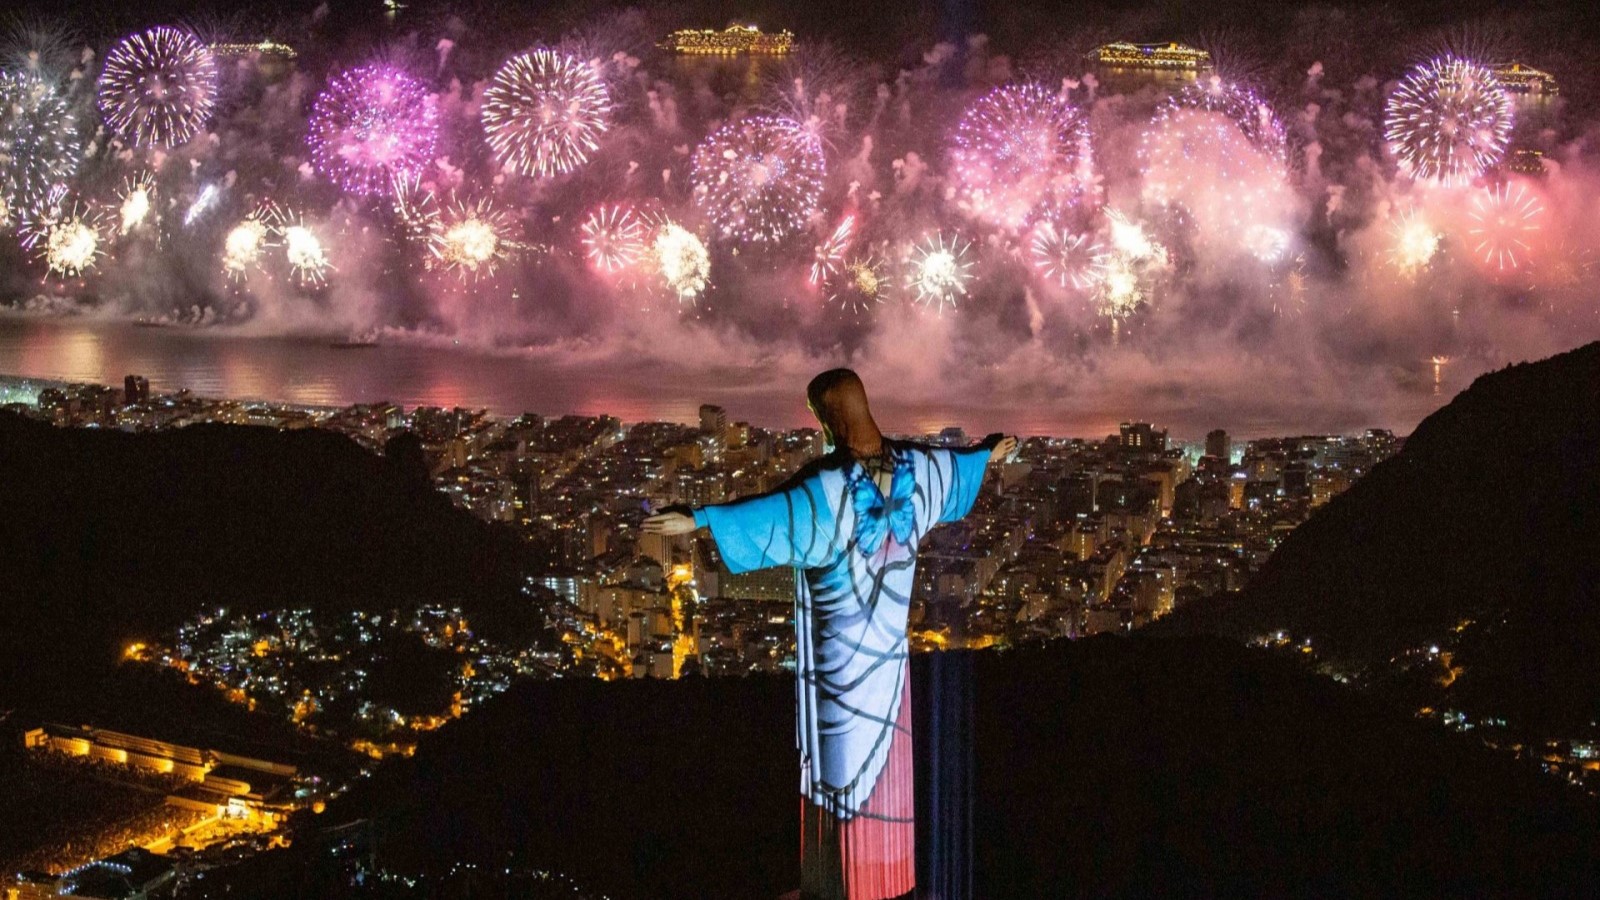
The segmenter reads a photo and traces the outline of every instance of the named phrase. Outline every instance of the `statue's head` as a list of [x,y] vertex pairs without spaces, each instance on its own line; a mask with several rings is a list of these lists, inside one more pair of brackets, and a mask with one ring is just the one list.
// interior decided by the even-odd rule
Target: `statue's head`
[[860,432],[868,428],[875,428],[870,411],[864,386],[859,376],[850,369],[838,368],[823,372],[812,379],[807,388],[808,406],[820,422],[829,445],[837,444],[841,436]]

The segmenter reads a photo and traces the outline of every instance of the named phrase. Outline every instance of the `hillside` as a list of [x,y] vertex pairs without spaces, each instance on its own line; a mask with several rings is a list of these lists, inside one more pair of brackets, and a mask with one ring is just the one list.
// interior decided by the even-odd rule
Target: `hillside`
[[[944,654],[945,690],[969,689],[975,701],[971,734],[944,733],[944,742],[970,741],[973,806],[966,859],[979,897],[1208,896],[1582,895],[1600,888],[1600,811],[1589,799],[1532,769],[1266,654],[1213,638],[1159,639],[1101,638],[1006,653]],[[370,820],[378,859],[393,872],[438,874],[460,861],[491,869],[507,859],[568,874],[593,892],[620,898],[774,898],[797,886],[798,831],[792,680],[781,677],[608,684],[555,681],[521,684],[464,720],[427,738],[415,758],[390,764],[315,821],[318,826]],[[214,896],[346,896],[319,868],[333,858],[307,838],[297,856],[264,857],[237,879],[219,872]],[[913,658],[919,754],[935,743],[928,708],[931,656]],[[943,791],[960,791],[961,779],[948,771],[935,780]],[[508,896],[481,884],[472,896]],[[923,788],[934,781],[925,765],[917,776]]]
[[1445,645],[1457,670],[1442,701],[1551,737],[1593,733],[1600,710],[1600,516],[1600,344],[1591,344],[1560,356],[1487,374],[1420,425],[1401,451],[1308,520],[1283,543],[1247,590],[1229,601],[1195,605],[1176,616],[1169,629],[1214,632],[1243,638],[1281,628],[1312,639],[1322,658],[1382,675],[1391,658],[1414,648]]
[[530,606],[519,592],[524,552],[515,535],[479,521],[432,489],[414,451],[379,458],[336,433],[209,425],[145,434],[89,429],[59,429],[8,414],[0,416],[0,605],[0,704],[51,717],[120,691],[128,677],[114,678],[112,667],[124,642],[167,629],[201,609],[225,605],[235,610],[301,605],[323,609],[386,608],[421,602],[461,601],[480,628],[532,628]]

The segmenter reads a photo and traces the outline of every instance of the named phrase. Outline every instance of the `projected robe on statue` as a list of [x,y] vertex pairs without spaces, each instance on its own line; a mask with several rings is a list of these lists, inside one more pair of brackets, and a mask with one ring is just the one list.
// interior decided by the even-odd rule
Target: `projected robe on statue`
[[708,527],[729,570],[736,572],[775,566],[797,566],[797,727],[803,803],[802,894],[863,900],[902,895],[915,887],[914,809],[907,623],[918,543],[933,525],[962,518],[975,502],[989,457],[989,449],[949,450],[886,442],[887,471],[876,479],[864,465],[840,453],[824,458],[772,493],[695,510],[696,525]]

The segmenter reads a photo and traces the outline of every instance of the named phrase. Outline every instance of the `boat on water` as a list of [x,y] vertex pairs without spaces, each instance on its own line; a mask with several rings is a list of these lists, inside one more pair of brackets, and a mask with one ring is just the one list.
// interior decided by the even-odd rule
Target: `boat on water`
[[364,349],[378,346],[377,334],[372,331],[350,336],[344,340],[331,342],[329,346],[335,349]]

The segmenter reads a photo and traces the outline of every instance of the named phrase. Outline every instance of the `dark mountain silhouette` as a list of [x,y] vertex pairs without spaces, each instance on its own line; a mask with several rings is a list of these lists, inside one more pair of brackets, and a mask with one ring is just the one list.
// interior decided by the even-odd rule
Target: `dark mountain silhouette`
[[1380,672],[1397,653],[1449,639],[1459,673],[1443,696],[1447,702],[1553,737],[1593,732],[1600,715],[1600,459],[1600,342],[1548,359],[1487,374],[1418,426],[1404,448],[1291,534],[1248,588],[1235,598],[1196,604],[1173,617],[1167,628],[1245,637],[1281,628],[1312,639],[1321,656]]
[[390,608],[414,603],[460,601],[480,630],[537,628],[535,605],[519,594],[525,554],[519,538],[457,509],[427,481],[415,448],[398,445],[381,458],[337,434],[208,424],[148,434],[58,428],[0,413],[0,679],[0,708],[16,706],[43,716],[63,715],[94,698],[118,695],[129,676],[112,668],[125,641],[158,634],[203,609],[223,606],[236,611],[296,605],[321,609]]
[[[1154,896],[1493,896],[1586,895],[1600,887],[1600,834],[1594,802],[1553,778],[1273,656],[1216,638],[1150,639],[1097,638],[1005,653],[945,654],[942,664],[965,661],[974,708],[968,733],[940,733],[942,742],[970,740],[973,807],[968,855],[977,897]],[[523,684],[425,740],[414,759],[397,760],[314,820],[321,827],[367,819],[379,862],[394,872],[441,875],[463,862],[488,872],[508,862],[566,873],[596,896],[656,898],[773,898],[797,886],[798,804],[792,680],[783,676],[610,684],[556,681]],[[378,896],[347,892],[324,867],[338,860],[308,836],[286,855],[262,857],[239,877],[214,872],[213,896]],[[936,739],[928,710],[931,656],[913,658],[919,753]],[[961,782],[946,772],[937,787],[959,792]],[[482,884],[471,896],[515,896]],[[919,789],[935,786],[924,767]]]

